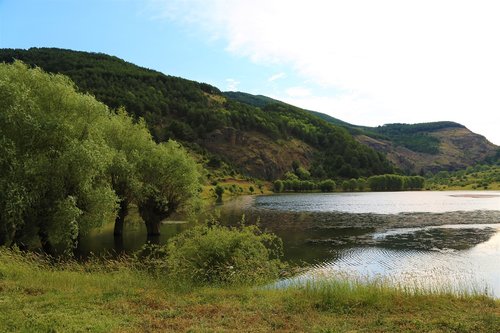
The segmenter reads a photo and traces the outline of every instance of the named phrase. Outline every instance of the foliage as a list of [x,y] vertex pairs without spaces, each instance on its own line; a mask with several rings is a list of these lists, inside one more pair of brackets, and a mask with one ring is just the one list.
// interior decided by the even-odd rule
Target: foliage
[[118,203],[125,206],[133,200],[143,209],[144,203],[155,202],[147,211],[160,207],[160,213],[165,214],[194,207],[199,189],[199,175],[196,164],[183,148],[173,141],[156,145],[142,122],[136,123],[122,110],[114,112],[91,96],[76,92],[74,84],[65,76],[48,74],[39,69],[30,69],[19,61],[11,65],[0,64],[0,128],[1,132],[0,165],[0,244],[16,243],[25,247],[38,238],[46,252],[54,252],[53,245],[57,245],[67,251],[75,245],[78,237],[103,224],[115,220]]
[[443,189],[447,188],[452,189],[479,189],[483,190],[496,189],[500,189],[500,166],[496,165],[484,165],[478,164],[473,167],[469,167],[466,169],[449,172],[444,171],[433,174],[426,175],[426,181],[428,189]]
[[497,332],[500,324],[500,301],[479,295],[456,295],[444,292],[412,292],[386,286],[381,283],[357,283],[352,281],[330,280],[314,285],[290,285],[286,288],[224,287],[181,288],[163,275],[151,275],[135,267],[126,258],[104,261],[77,262],[50,264],[43,257],[0,248],[0,332],[83,332],[196,331],[242,331],[333,332],[356,331],[391,332]]
[[217,185],[214,190],[215,193],[217,197],[217,201],[219,202],[223,202],[222,201],[223,194],[225,190],[223,186]]
[[385,175],[381,175],[369,177],[367,181],[369,186],[372,191],[390,191],[413,190],[419,190],[424,188],[425,184],[425,179],[420,176],[404,176],[392,174],[387,174]]
[[343,177],[348,178],[392,172],[392,167],[385,157],[372,149],[357,142],[347,130],[329,123],[306,111],[283,103],[270,103],[257,107],[224,97],[219,90],[209,85],[164,75],[158,72],[145,69],[108,55],[47,48],[35,48],[27,50],[18,50],[6,49],[0,50],[0,61],[10,62],[14,59],[20,59],[31,65],[40,66],[49,72],[62,73],[71,77],[82,91],[91,93],[99,100],[113,108],[123,107],[137,118],[143,117],[156,140],[163,141],[169,138],[188,143],[193,148],[206,146],[208,137],[216,130],[229,127],[239,130],[260,132],[273,139],[299,139],[318,149],[319,153],[315,157],[315,169],[309,171],[314,174],[321,169],[325,178]]
[[336,188],[336,182],[330,179],[329,179],[321,181],[318,185],[319,189],[323,192],[333,192]]
[[174,212],[191,212],[199,207],[198,195],[200,188],[200,174],[197,165],[188,153],[175,141],[169,140],[168,142],[159,144],[154,144],[149,151],[141,152],[144,156],[144,162],[141,166],[141,173],[144,185],[142,188],[141,198],[138,202],[138,206],[142,216],[145,220],[153,218],[152,214],[158,216],[157,224],[163,219],[167,218]]
[[256,225],[246,226],[242,224],[238,227],[228,227],[222,226],[217,223],[197,226],[182,233],[170,240],[167,246],[168,251],[167,264],[170,275],[177,281],[202,285],[211,284],[253,284],[268,281],[277,277],[282,265],[280,258],[282,254],[282,244],[280,239],[271,234],[261,232]]
[[74,85],[65,76],[44,74],[40,69],[32,70],[18,62],[12,65],[0,65],[0,109],[0,127],[3,141],[0,180],[0,211],[0,227],[4,243],[11,241],[16,237],[19,243],[27,243],[34,237],[39,236],[44,247],[52,243],[64,245],[66,248],[76,242],[77,236],[114,218],[117,198],[107,179],[107,171],[112,162],[114,153],[105,143],[102,127],[110,117],[109,109],[88,95],[76,94]]
[[403,146],[416,152],[432,154],[437,154],[440,152],[439,147],[440,143],[439,139],[430,135],[432,132],[447,128],[462,128],[465,126],[452,122],[446,122],[441,122],[426,123],[414,124],[388,124],[383,126],[379,126],[373,129],[377,133],[381,135],[386,136],[389,140],[393,141],[395,145]]
[[276,180],[273,184],[273,190],[275,193],[279,193],[283,192],[284,188],[284,184],[283,181],[279,180]]

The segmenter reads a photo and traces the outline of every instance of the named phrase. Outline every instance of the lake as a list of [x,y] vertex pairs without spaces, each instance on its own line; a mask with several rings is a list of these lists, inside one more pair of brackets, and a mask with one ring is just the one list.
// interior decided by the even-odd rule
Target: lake
[[[293,262],[309,264],[314,268],[293,280],[283,281],[279,283],[294,283],[319,277],[346,276],[365,279],[383,279],[404,287],[419,288],[487,291],[491,295],[500,298],[500,191],[444,192],[423,192],[387,192],[287,194],[264,196],[241,197],[226,203],[220,207],[222,222],[229,224],[236,224],[244,213],[248,223],[260,222],[261,227],[275,233],[283,239],[286,259]],[[124,239],[117,244],[113,241],[112,228],[102,230],[81,241],[81,253],[116,250],[132,251],[141,247],[146,238],[145,227],[139,223],[129,223],[125,225]],[[173,222],[164,224],[159,242],[163,243],[171,236],[189,227],[186,223]]]
[[500,298],[500,192],[487,191],[461,192],[423,192],[386,192],[311,194],[287,194],[255,197],[251,202],[232,203],[226,206],[226,220],[236,220],[241,213],[237,207],[245,207],[244,211],[249,220],[254,221],[259,217],[261,226],[278,234],[284,241],[286,256],[288,260],[312,264],[314,268],[302,276],[279,283],[307,281],[319,277],[346,276],[361,279],[381,279],[410,288],[483,291]]

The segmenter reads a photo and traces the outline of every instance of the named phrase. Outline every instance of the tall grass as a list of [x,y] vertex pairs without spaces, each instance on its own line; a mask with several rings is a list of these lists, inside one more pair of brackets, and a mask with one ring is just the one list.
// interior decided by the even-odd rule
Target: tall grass
[[395,288],[380,280],[365,283],[361,280],[332,279],[301,284],[291,284],[281,289],[231,285],[214,287],[190,285],[180,289],[177,282],[167,275],[151,274],[139,266],[130,257],[111,260],[94,258],[86,262],[68,261],[56,261],[43,256],[0,248],[0,332],[74,332],[89,331],[93,332],[188,331],[288,331],[333,332],[355,330],[381,332],[394,331],[479,332],[498,332],[500,313],[499,302],[485,296],[467,295],[456,296],[433,292]]

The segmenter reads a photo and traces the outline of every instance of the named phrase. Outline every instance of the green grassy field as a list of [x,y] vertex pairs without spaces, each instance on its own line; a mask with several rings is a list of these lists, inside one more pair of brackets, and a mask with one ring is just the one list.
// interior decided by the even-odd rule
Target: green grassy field
[[479,166],[469,168],[465,170],[461,170],[453,172],[445,172],[447,171],[440,172],[427,179],[426,184],[426,188],[434,190],[500,190],[500,166],[477,165]]
[[161,276],[152,276],[133,267],[128,260],[84,263],[71,262],[51,264],[33,255],[23,255],[6,249],[0,250],[0,332],[227,332],[267,332],[271,331],[286,332],[500,332],[500,302],[480,295],[453,295],[445,293],[409,293],[379,284],[366,285],[358,284],[350,285],[344,282],[331,282],[316,286],[291,287],[287,289],[273,290],[251,287],[184,287]]

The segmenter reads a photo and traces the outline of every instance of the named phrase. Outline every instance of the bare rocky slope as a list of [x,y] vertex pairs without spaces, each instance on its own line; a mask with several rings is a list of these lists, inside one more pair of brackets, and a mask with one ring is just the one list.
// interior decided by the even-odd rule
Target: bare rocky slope
[[495,155],[499,147],[491,143],[483,136],[472,132],[468,129],[464,127],[449,127],[426,133],[426,134],[439,140],[438,146],[439,152],[435,154],[414,151],[401,145],[397,145],[389,140],[375,138],[364,135],[356,135],[355,138],[360,142],[376,150],[384,153],[391,162],[401,169],[417,173],[436,172],[442,170],[453,170],[462,169],[482,162],[487,158]]
[[[452,122],[442,122],[415,124],[392,124],[376,127],[367,127],[350,124],[328,115],[313,111],[305,110],[328,122],[345,128],[355,137],[357,141],[382,153],[398,168],[409,173],[424,173],[444,170],[448,171],[462,169],[475,164],[484,162],[487,158],[498,155],[500,148],[490,142],[483,136],[472,132],[463,125]],[[247,94],[240,92],[226,92],[225,95],[245,103],[260,107],[275,103],[284,103],[265,96]]]

